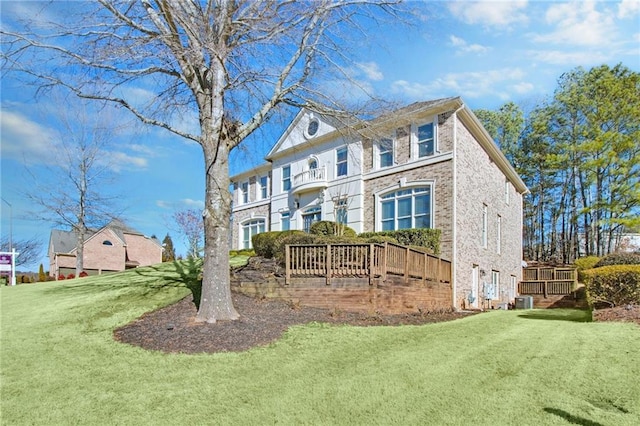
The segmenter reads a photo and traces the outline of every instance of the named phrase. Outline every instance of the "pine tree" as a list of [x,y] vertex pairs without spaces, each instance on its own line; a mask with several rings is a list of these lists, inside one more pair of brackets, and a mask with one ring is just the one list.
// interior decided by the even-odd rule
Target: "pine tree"
[[176,260],[175,249],[171,238],[169,234],[167,233],[162,242],[164,250],[162,256],[162,262],[170,262]]
[[43,264],[40,264],[39,268],[38,279],[39,282],[45,282],[46,280],[46,276],[44,271]]

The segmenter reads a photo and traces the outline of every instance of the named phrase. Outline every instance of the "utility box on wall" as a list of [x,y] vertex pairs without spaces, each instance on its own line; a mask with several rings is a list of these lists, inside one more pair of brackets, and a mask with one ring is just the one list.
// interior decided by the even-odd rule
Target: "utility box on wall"
[[533,309],[533,297],[531,296],[517,296],[519,297],[515,297],[515,308],[518,309]]

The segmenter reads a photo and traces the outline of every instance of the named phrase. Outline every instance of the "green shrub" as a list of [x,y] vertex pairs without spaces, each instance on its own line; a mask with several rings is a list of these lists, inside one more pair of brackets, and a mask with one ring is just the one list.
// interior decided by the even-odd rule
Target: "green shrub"
[[362,237],[362,234],[358,237],[362,239],[367,243],[381,244],[388,243],[399,244],[398,240],[390,236],[379,235],[375,235],[368,237]]
[[254,250],[252,249],[242,249],[237,251],[236,255],[254,257],[252,256],[256,256],[256,254]]
[[255,255],[267,258],[271,258],[275,257],[280,250],[283,250],[284,245],[280,241],[292,235],[308,235],[302,231],[294,230],[290,231],[274,231],[257,234],[252,237],[253,255]]
[[578,277],[578,281],[583,283],[585,280],[584,271],[590,269],[594,268],[600,259],[599,257],[595,256],[588,256],[576,260],[575,265],[577,269]]
[[441,230],[437,229],[417,228],[419,229],[404,229],[393,231],[367,232],[359,234],[359,237],[367,239],[376,236],[384,236],[393,238],[398,241],[399,244],[407,246],[416,246],[430,248],[434,254],[440,254],[440,242]]
[[280,264],[284,264],[285,254],[285,245],[290,244],[321,244],[321,242],[317,242],[322,238],[319,236],[310,234],[300,231],[286,231],[290,233],[285,235],[278,239],[274,247],[274,257]]
[[640,254],[619,252],[617,253],[612,253],[601,258],[594,266],[596,268],[613,265],[640,265]]
[[584,271],[585,277],[585,282],[589,303],[593,306],[594,303],[603,301],[611,303],[615,305],[630,304],[640,304],[640,265],[610,265],[591,269]]
[[356,231],[346,225],[341,224],[331,221],[319,221],[312,224],[309,230],[310,233],[315,235],[334,236],[356,237]]

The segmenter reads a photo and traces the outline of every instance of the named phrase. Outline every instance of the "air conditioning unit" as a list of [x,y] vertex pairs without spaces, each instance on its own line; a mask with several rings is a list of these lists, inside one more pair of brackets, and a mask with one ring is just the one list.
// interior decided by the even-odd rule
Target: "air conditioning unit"
[[531,296],[518,296],[520,297],[515,297],[515,308],[518,309],[533,309],[533,297]]

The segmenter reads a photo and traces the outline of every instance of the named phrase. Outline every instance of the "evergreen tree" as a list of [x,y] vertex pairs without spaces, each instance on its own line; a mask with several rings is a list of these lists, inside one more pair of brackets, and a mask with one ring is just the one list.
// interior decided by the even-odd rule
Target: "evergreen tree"
[[176,260],[175,249],[171,238],[169,234],[167,233],[162,242],[162,244],[164,249],[162,257],[162,262],[170,262]]
[[45,282],[46,280],[46,276],[44,271],[43,264],[40,264],[39,266],[38,281],[41,282]]

